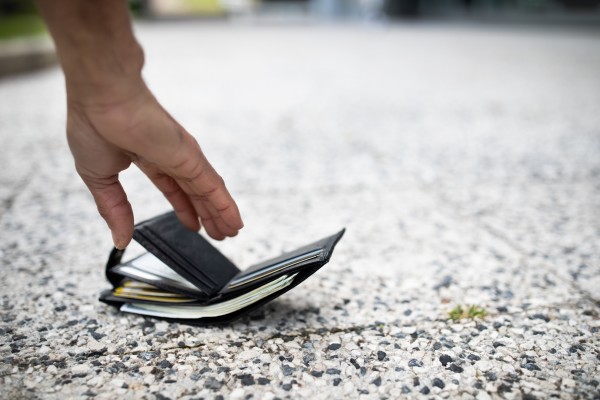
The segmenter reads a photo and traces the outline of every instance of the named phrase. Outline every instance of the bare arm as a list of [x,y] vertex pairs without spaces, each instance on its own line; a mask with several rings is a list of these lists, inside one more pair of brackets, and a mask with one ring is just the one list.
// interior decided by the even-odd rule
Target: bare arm
[[142,170],[171,203],[182,223],[191,229],[198,230],[202,224],[210,236],[219,240],[236,234],[243,226],[238,208],[221,178],[206,159],[195,139],[162,108],[144,83],[140,73],[144,64],[143,53],[133,34],[126,0],[38,0],[38,5],[54,39],[65,76],[68,112],[67,121],[67,138],[74,157],[77,171],[93,196],[100,214],[108,224],[116,247],[124,248],[131,239],[133,228],[133,211],[117,175],[133,162]]

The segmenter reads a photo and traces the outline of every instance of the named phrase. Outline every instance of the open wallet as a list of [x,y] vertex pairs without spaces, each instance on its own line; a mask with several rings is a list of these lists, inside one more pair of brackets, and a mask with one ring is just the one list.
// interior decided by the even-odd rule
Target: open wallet
[[314,273],[329,261],[335,246],[344,234],[344,230],[323,239],[242,270],[237,267],[199,234],[184,227],[177,218],[173,211],[140,223],[135,226],[133,238],[146,249],[146,253],[127,261],[122,261],[124,250],[113,249],[106,266],[106,275],[113,288],[102,292],[100,301],[119,307],[121,311],[195,325],[218,324],[230,322],[245,315],[295,287]]

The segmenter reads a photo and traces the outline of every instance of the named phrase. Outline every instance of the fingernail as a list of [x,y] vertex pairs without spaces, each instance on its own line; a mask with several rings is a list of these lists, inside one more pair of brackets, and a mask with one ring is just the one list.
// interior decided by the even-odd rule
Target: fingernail
[[121,244],[124,243],[116,237],[115,233],[112,233],[112,237],[115,248],[120,249],[118,250],[123,250],[124,248],[125,247]]

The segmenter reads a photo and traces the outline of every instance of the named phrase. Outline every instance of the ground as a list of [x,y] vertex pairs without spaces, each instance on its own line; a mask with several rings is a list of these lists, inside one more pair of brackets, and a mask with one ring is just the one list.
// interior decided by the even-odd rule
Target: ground
[[[0,398],[233,398],[472,398],[600,398],[600,319],[600,31],[576,28],[427,23],[334,25],[173,21],[139,23],[136,28],[147,55],[146,80],[167,109],[195,135],[238,201],[247,225],[238,237],[216,245],[237,264],[243,267],[347,227],[330,263],[302,285],[250,316],[226,327],[192,327],[124,314],[97,301],[100,291],[109,287],[102,268],[111,246],[110,235],[73,167],[64,136],[65,104],[61,71],[52,69],[0,81],[0,200],[1,248]],[[168,204],[140,173],[132,169],[122,176],[138,221],[168,210]],[[459,305],[480,307],[488,313],[484,318],[451,320],[449,312]]]

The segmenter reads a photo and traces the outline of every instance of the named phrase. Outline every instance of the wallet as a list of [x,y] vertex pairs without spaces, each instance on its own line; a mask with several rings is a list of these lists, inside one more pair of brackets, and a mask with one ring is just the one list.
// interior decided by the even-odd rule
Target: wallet
[[121,311],[194,325],[228,323],[247,314],[292,289],[317,271],[330,260],[335,246],[344,234],[344,229],[335,234],[276,257],[241,270],[198,233],[187,229],[179,221],[173,211],[136,224],[132,238],[148,251],[128,261],[122,261],[125,250],[112,249],[106,267],[106,276],[113,288],[101,293],[100,301],[118,307]]

